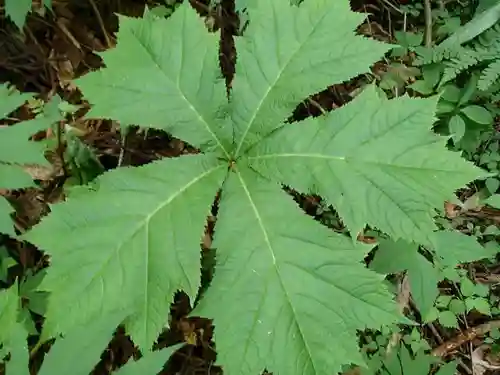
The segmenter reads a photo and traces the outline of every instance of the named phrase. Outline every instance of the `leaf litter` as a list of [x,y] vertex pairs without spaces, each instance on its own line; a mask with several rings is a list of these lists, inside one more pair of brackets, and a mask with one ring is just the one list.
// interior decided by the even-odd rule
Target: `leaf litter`
[[[135,127],[124,137],[118,124],[108,120],[89,120],[84,117],[89,108],[70,80],[102,66],[102,61],[94,52],[113,48],[117,22],[114,12],[138,16],[142,14],[145,1],[125,0],[92,1],[86,2],[53,0],[54,14],[44,18],[34,15],[28,18],[28,30],[23,40],[9,24],[2,26],[7,40],[0,47],[0,56],[8,56],[0,62],[0,77],[14,84],[19,90],[37,92],[44,100],[57,94],[67,101],[81,107],[72,120],[73,126],[82,132],[82,139],[93,151],[105,170],[112,169],[119,165],[142,165],[163,157],[176,157],[183,154],[196,154],[199,150],[159,130],[145,131]],[[214,363],[216,358],[210,320],[199,318],[187,318],[190,311],[187,295],[178,292],[171,309],[171,328],[161,335],[156,345],[159,349],[179,342],[193,343],[176,353],[162,374],[194,374],[203,373],[218,374],[222,372]],[[40,183],[41,188],[1,193],[15,204],[17,230],[24,231],[34,225],[49,209],[48,205],[63,199],[62,184],[67,177],[59,166],[56,174],[42,170],[28,170]],[[241,26],[230,1],[223,0],[221,6],[211,10],[207,1],[193,1],[192,5],[203,15],[209,14],[214,26],[222,30],[221,65],[228,86],[234,71],[235,52],[232,38]],[[317,116],[346,104],[356,96],[358,88],[366,81],[366,77],[358,77],[346,83],[332,86],[306,100],[298,106],[290,120],[294,121]],[[361,26],[359,32],[386,41],[391,39],[390,21],[394,21],[386,8],[385,1],[372,1],[352,0],[354,10],[372,12],[373,16]],[[103,375],[122,365],[131,357],[137,358],[140,354],[120,327],[92,374]],[[320,197],[299,194],[289,189],[289,192],[304,210],[320,222],[339,232],[345,231],[345,226],[332,208],[323,205]],[[41,269],[46,261],[32,246],[4,238],[1,244],[17,257],[24,268]],[[499,221],[500,210],[488,208],[463,212],[446,206],[451,219]],[[445,331],[448,341],[433,329],[430,334],[441,344],[436,355],[442,356],[476,338],[462,334],[455,337],[449,330]],[[202,245],[207,283],[212,267],[210,252],[214,221],[209,219]],[[26,105],[10,116],[18,121],[33,117]],[[400,308],[407,308],[408,303],[406,279],[402,279]],[[31,367],[34,372],[40,367],[41,354],[49,348],[45,345],[31,360]],[[494,266],[478,266],[484,277],[494,277],[497,271]],[[472,365],[490,369],[478,355],[479,351],[473,351]],[[13,268],[9,273],[8,283],[23,275],[24,269]],[[369,243],[374,241],[369,232],[358,235],[359,240]],[[482,327],[481,316],[468,322],[472,326]],[[378,69],[385,70],[384,62],[372,67],[376,75]],[[51,160],[55,166],[60,155],[55,154]],[[212,219],[217,213],[217,203],[212,210]],[[398,336],[393,336],[393,341],[399,341]],[[462,337],[468,337],[457,342]]]

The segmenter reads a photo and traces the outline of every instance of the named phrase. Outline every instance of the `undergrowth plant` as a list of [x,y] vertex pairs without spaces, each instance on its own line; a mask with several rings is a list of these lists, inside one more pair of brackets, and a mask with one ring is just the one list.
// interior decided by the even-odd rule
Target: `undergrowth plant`
[[[19,29],[23,28],[25,24],[27,15],[32,9],[33,4],[33,0],[5,0],[4,5],[5,9],[5,13]],[[45,7],[51,9],[52,4],[52,0],[42,0],[41,3],[42,7],[40,8],[43,13]]]
[[[208,32],[202,20],[186,1],[167,20],[146,12],[143,18],[121,17],[116,47],[101,54],[106,67],[75,80],[92,106],[89,117],[115,119],[124,127],[134,124],[164,130],[200,149],[199,154],[159,160],[140,167],[124,167],[105,173],[62,203],[52,205],[52,212],[23,237],[50,256],[50,264],[37,290],[50,293],[40,343],[51,338],[58,338],[46,361],[58,347],[76,356],[85,351],[87,364],[97,360],[113,330],[122,322],[135,344],[147,355],[161,331],[168,325],[168,313],[175,292],[183,290],[195,305],[191,315],[213,318],[218,359],[226,374],[256,375],[265,369],[276,374],[333,374],[345,364],[365,364],[358,347],[357,331],[405,322],[384,282],[385,271],[377,273],[364,267],[364,259],[373,246],[355,240],[367,225],[381,231],[392,240],[421,245],[442,256],[443,240],[461,234],[439,229],[433,220],[445,200],[452,200],[456,188],[489,175],[446,148],[447,139],[432,132],[438,97],[418,99],[405,96],[389,100],[373,85],[367,86],[353,101],[321,117],[292,122],[287,119],[306,97],[363,73],[393,47],[355,34],[356,29],[366,16],[351,11],[348,0],[305,0],[298,7],[287,0],[257,0],[248,2],[249,25],[243,36],[235,37],[237,55],[236,72],[228,93],[219,67],[219,32]],[[308,217],[284,190],[283,186],[322,197],[337,210],[351,237],[337,233]],[[214,202],[217,206],[214,242],[216,261],[214,276],[206,290],[200,295],[200,240]],[[0,316],[15,323],[15,299],[14,286],[0,294],[0,307],[10,312]],[[85,338],[85,343],[70,341],[79,335]],[[479,250],[476,259],[492,254]],[[0,341],[11,342],[3,330]]]
[[[49,129],[53,123],[61,119],[58,110],[58,102],[54,99],[49,103],[36,109],[37,114],[34,119],[18,123],[13,126],[4,125],[0,127],[0,190],[8,190],[34,187],[33,179],[26,167],[33,166],[50,166],[49,162],[44,158],[44,144],[30,140],[32,136],[39,132]],[[33,94],[22,94],[4,83],[0,88],[0,120],[4,119],[11,113],[27,101],[33,100]],[[10,216],[13,209],[4,197],[0,194],[0,233],[15,235]]]

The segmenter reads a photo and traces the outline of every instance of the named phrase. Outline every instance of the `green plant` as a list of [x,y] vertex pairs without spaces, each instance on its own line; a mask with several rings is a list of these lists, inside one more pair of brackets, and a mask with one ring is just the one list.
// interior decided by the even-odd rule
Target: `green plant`
[[[430,246],[436,242],[434,215],[445,199],[451,199],[455,190],[472,180],[489,176],[445,147],[447,139],[431,132],[438,98],[414,99],[405,96],[389,101],[372,85],[348,104],[324,116],[293,123],[286,121],[300,101],[332,84],[346,81],[366,71],[392,47],[354,34],[364,16],[351,11],[348,0],[308,0],[295,7],[287,0],[260,0],[248,5],[249,25],[243,36],[236,38],[237,64],[228,99],[218,60],[219,33],[210,33],[186,1],[166,20],[148,13],[141,19],[121,17],[116,48],[100,54],[107,67],[74,81],[93,105],[89,117],[113,118],[124,127],[133,124],[162,129],[200,149],[201,154],[161,160],[139,167],[124,167],[105,173],[64,203],[54,205],[51,213],[23,237],[50,255],[50,265],[37,290],[50,293],[40,342],[76,331],[97,334],[96,326],[112,330],[121,322],[140,349],[147,353],[168,322],[168,313],[175,291],[184,290],[195,306],[192,314],[214,319],[218,360],[228,374],[257,374],[264,369],[283,374],[327,374],[337,372],[344,364],[365,362],[358,349],[356,331],[404,321],[380,275],[365,268],[362,262],[372,247],[354,240],[368,224],[393,238]],[[304,193],[318,193],[338,211],[352,238],[333,232],[304,214],[282,188],[282,183]],[[205,292],[200,296],[200,239],[213,203],[218,206],[214,245],[216,255],[215,274]]]
[[[25,188],[34,186],[31,175],[23,168],[30,165],[50,166],[44,155],[44,145],[30,140],[33,135],[40,131],[49,129],[54,122],[61,119],[57,108],[58,102],[54,100],[37,110],[38,114],[35,119],[18,123],[12,126],[3,125],[0,129],[0,189],[7,190]],[[28,100],[34,99],[32,95],[20,93],[4,84],[0,86],[0,119],[4,118]],[[10,217],[12,209],[10,205],[4,197],[0,195],[0,232],[14,236],[15,234]]]
[[[26,17],[32,9],[32,0],[5,0],[5,13],[14,23],[19,29],[23,28],[25,23]],[[52,0],[43,0],[42,5],[50,9],[52,5]]]
[[461,73],[474,68],[478,70],[479,74],[479,78],[477,84],[478,89],[485,91],[495,88],[500,76],[500,44],[499,40],[500,32],[500,25],[496,24],[473,40],[465,45],[444,43],[430,49],[422,47],[415,48],[420,57],[415,61],[417,65],[431,64],[442,62],[442,66],[443,72],[439,82],[441,86],[453,80]]

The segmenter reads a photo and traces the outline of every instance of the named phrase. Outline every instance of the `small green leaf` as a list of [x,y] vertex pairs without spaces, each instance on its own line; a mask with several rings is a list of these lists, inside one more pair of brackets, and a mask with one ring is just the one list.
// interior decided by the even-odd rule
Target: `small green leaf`
[[449,304],[451,301],[453,297],[452,296],[444,295],[440,295],[436,300],[436,307],[441,308],[446,308]]
[[440,115],[451,113],[455,110],[456,105],[453,103],[448,102],[444,100],[440,100],[437,105],[437,108],[436,113]]
[[423,95],[431,95],[434,93],[434,89],[424,80],[416,80],[416,81],[409,85],[408,87],[419,93]]
[[490,111],[485,108],[481,106],[475,105],[471,105],[461,109],[461,112],[471,120],[479,124],[483,124],[488,125],[492,123],[493,117]]
[[438,319],[440,323],[441,324],[445,327],[450,328],[454,328],[458,327],[458,321],[454,313],[450,311],[443,311],[439,313],[439,317]]
[[469,311],[473,309],[474,309],[481,313],[485,315],[491,316],[491,308],[488,300],[484,298],[471,298],[469,304],[467,304],[467,300],[466,299],[466,304]]
[[463,278],[461,281],[460,285],[460,289],[461,293],[464,297],[469,297],[475,295],[475,284],[468,278]]
[[477,283],[474,287],[474,294],[481,297],[486,297],[488,296],[490,291],[488,286],[484,284]]
[[462,94],[461,95],[461,90],[460,88],[453,84],[449,84],[444,87],[444,90],[441,96],[446,101],[454,103],[458,103]]
[[455,314],[456,315],[465,313],[466,309],[466,307],[464,301],[458,299],[454,299],[450,302],[449,306],[449,310]]
[[489,178],[485,180],[486,189],[487,188],[490,194],[495,194],[500,186],[500,182],[498,178]]
[[453,140],[456,144],[458,142],[463,138],[464,134],[465,136],[466,126],[465,122],[460,115],[455,115],[450,119],[449,124],[449,130],[452,135],[453,139]]
[[500,194],[496,194],[491,196],[488,198],[483,202],[493,207],[500,209]]

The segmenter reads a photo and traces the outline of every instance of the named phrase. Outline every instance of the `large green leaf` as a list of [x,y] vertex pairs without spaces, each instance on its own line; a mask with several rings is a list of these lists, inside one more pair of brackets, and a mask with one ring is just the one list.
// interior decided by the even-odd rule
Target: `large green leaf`
[[330,84],[343,82],[367,71],[372,64],[391,48],[388,44],[384,44],[355,35],[354,31],[365,18],[364,14],[351,12],[349,2],[324,0],[304,1],[300,7],[290,5],[290,0],[256,0],[248,4],[250,24],[243,37],[236,38],[236,48],[238,55],[235,78],[232,87],[232,116],[237,148],[235,153],[240,154],[240,149],[257,141],[279,126],[292,112],[297,105],[308,96],[324,89]]
[[17,316],[18,312],[19,302],[18,298],[17,285],[15,284],[9,288],[5,290],[0,290],[0,327],[3,327],[0,331],[0,344],[5,344],[9,342],[12,333],[15,329]]
[[172,354],[182,346],[182,344],[178,344],[166,348],[159,351],[148,352],[142,357],[137,361],[129,360],[126,364],[112,375],[154,375],[160,372],[165,363],[172,355]]
[[[6,364],[7,374],[25,375],[29,374],[28,367],[29,357],[27,345],[27,333],[21,323],[18,323],[18,317],[20,302],[18,295],[18,287],[15,283],[10,288],[0,291],[0,346],[2,345],[6,352],[10,352],[10,359]],[[0,355],[0,360],[2,359]]]
[[225,184],[217,225],[214,246],[217,250],[217,263],[215,277],[195,313],[214,318],[219,362],[229,374],[255,375],[266,369],[271,372],[290,375],[329,374],[338,372],[342,364],[362,362],[357,346],[355,330],[392,322],[397,319],[396,308],[391,297],[381,282],[383,277],[365,269],[362,260],[370,248],[364,245],[356,244],[347,237],[336,234],[305,216],[295,204],[276,184],[262,179],[252,171],[244,169],[232,173]]
[[430,243],[430,234],[435,228],[433,220],[433,209],[442,207],[444,200],[450,198],[455,190],[472,180],[487,175],[479,169],[445,148],[446,139],[434,134],[429,130],[434,120],[437,98],[421,99],[402,97],[392,100],[381,99],[372,85],[350,103],[326,116],[285,126],[253,149],[249,161],[252,167],[303,192],[313,191],[326,198],[333,204],[354,236],[368,223],[388,233],[395,239],[402,238],[421,243]]
[[196,295],[200,281],[200,242],[207,215],[225,172],[225,167],[212,158],[201,156],[187,156],[180,159],[167,159],[138,168],[121,168],[103,175],[98,181],[98,192],[82,193],[62,204],[54,206],[52,214],[26,235],[26,239],[43,249],[49,250],[52,264],[38,290],[51,291],[46,318],[45,328],[48,336],[62,333],[104,311],[121,307],[130,312],[127,324],[134,341],[143,349],[149,349],[167,321],[170,304],[176,291],[182,288],[192,299]]
[[2,196],[0,196],[0,233],[9,234],[7,235],[15,236],[15,233],[12,220],[10,215],[14,211],[12,207],[6,199]]
[[27,340],[28,333],[22,324],[16,323],[15,324],[12,330],[8,344],[10,352],[10,358],[5,366],[6,374],[8,375],[12,374],[19,375],[30,375],[29,366],[29,360],[30,358]]
[[64,337],[57,340],[44,359],[43,365],[38,375],[88,375],[99,361],[101,355],[112,338],[117,326],[121,323],[124,317],[122,312],[112,312],[84,325],[77,326]]
[[220,77],[218,57],[218,45],[219,33],[208,33],[203,22],[186,0],[168,19],[158,18],[149,12],[143,20],[119,16],[120,25],[116,47],[101,54],[106,65],[104,69],[86,75],[76,81],[89,101],[94,105],[87,117],[109,118],[120,121],[123,126],[134,124],[164,129],[192,144],[207,149],[222,146],[215,133],[221,114],[220,107],[225,99],[224,81]]
[[462,263],[466,263],[475,261],[486,258],[493,258],[496,254],[496,250],[493,248],[486,247],[479,244],[476,238],[457,231],[438,231],[433,234],[433,248],[443,264],[449,266],[456,266]]

